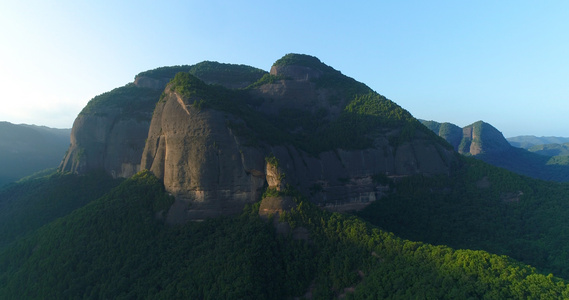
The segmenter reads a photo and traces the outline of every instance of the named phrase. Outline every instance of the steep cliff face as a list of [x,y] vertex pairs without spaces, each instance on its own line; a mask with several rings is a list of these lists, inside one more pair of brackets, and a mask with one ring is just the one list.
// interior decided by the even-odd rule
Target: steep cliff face
[[[449,123],[439,123],[432,121],[421,121],[430,129],[451,143],[457,152],[465,155],[469,155],[493,165],[504,168],[519,174],[544,180],[563,181],[569,181],[569,166],[562,164],[557,165],[551,161],[549,157],[539,155],[510,145],[501,132],[489,124],[481,121],[476,122],[463,128],[457,126]],[[453,128],[453,134],[443,134],[451,131],[442,129],[444,124],[449,124],[446,128]],[[456,131],[460,131],[460,142],[457,143],[457,135]]]
[[161,91],[130,84],[94,98],[90,103],[79,115],[74,122],[71,134],[71,145],[60,166],[61,171],[83,173],[93,170],[103,169],[115,177],[127,177],[131,176],[140,170],[140,159],[151,119],[153,104],[159,96]]
[[482,121],[479,121],[462,128],[450,123],[438,123],[434,121],[427,121],[421,120],[423,124],[451,144],[458,153],[469,155],[477,155],[489,153],[501,153],[509,150],[511,147],[509,143],[502,134],[501,132],[491,125]]
[[[94,98],[76,119],[71,136],[71,145],[60,170],[81,173],[101,168],[116,177],[128,177],[142,169],[148,169],[162,179],[166,188],[177,200],[168,213],[167,222],[176,223],[240,211],[245,204],[259,200],[264,187],[273,183],[276,175],[281,183],[280,189],[295,188],[321,206],[335,210],[360,208],[381,197],[389,189],[382,178],[418,174],[449,174],[457,158],[451,147],[422,125],[405,110],[361,83],[320,62],[317,58],[305,55],[285,55],[272,66],[270,73],[250,67],[206,62],[191,66],[160,68],[138,74],[134,83]],[[278,171],[267,165],[267,157],[274,157],[279,163]]]
[[[381,197],[387,188],[377,177],[423,174],[448,174],[457,160],[454,151],[410,117],[405,126],[394,125],[374,127],[369,132],[350,132],[353,136],[362,135],[356,141],[366,140],[370,146],[344,144],[329,135],[328,128],[345,124],[345,118],[354,122],[372,122],[363,117],[363,121],[343,111],[352,96],[339,93],[333,88],[323,87],[317,80],[328,74],[318,69],[305,66],[289,65],[271,69],[271,73],[279,78],[247,90],[235,91],[209,86],[189,75],[176,77],[165,90],[165,96],[155,109],[142,159],[142,168],[147,168],[163,180],[167,190],[177,198],[168,215],[168,221],[173,223],[240,211],[244,204],[258,201],[264,186],[274,184],[276,178],[297,189],[320,205],[331,209],[360,208]],[[323,109],[327,111],[317,126],[303,118],[295,119],[291,127],[283,117],[283,111],[292,111],[310,118]],[[316,147],[321,141],[316,140],[320,133],[327,135],[330,142]],[[278,170],[268,164],[266,157],[274,157],[279,163]],[[383,98],[371,98],[380,102],[371,104],[395,104]],[[358,83],[355,90],[371,92],[368,88]],[[378,116],[367,116],[373,119],[385,120]],[[337,144],[345,147],[326,146]],[[407,113],[398,108],[400,114]]]
[[66,172],[82,173],[102,169],[115,177],[130,177],[140,170],[140,159],[147,135],[154,105],[162,91],[130,84],[96,97],[83,109],[74,122],[70,138],[71,144],[60,166],[60,170]]
[[512,147],[507,141],[500,131],[491,125],[481,121],[479,121],[463,128],[463,140],[466,144],[470,144],[469,148],[465,145],[460,153],[469,153],[473,155],[481,154],[487,152],[494,153],[506,151]]
[[214,62],[203,62],[192,66],[186,66],[164,67],[140,73],[135,78],[134,82],[98,96],[92,99],[75,120],[71,134],[71,144],[60,166],[60,170],[66,172],[84,173],[93,170],[103,169],[115,177],[130,177],[140,170],[141,158],[150,125],[153,111],[167,83],[179,72],[189,72],[201,78],[208,83],[217,84],[228,87],[243,87],[255,82],[267,72],[254,68],[240,65],[221,64]]
[[189,99],[183,99],[180,95],[167,90],[167,95],[156,107],[142,158],[142,167],[150,170],[164,181],[166,189],[176,197],[176,202],[168,214],[167,221],[175,223],[189,219],[200,219],[205,217],[237,212],[246,204],[258,200],[265,182],[264,161],[263,153],[257,149],[242,145],[239,138],[225,124],[234,118],[214,109],[200,109],[188,103]]

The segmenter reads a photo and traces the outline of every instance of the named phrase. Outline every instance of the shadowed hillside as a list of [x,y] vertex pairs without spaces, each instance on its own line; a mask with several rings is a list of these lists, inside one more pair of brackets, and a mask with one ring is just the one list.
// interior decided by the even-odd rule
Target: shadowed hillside
[[6,122],[0,122],[0,186],[12,182],[36,172],[49,168],[57,168],[65,154],[70,142],[70,129],[56,129],[40,126],[19,124],[21,125],[17,125]]

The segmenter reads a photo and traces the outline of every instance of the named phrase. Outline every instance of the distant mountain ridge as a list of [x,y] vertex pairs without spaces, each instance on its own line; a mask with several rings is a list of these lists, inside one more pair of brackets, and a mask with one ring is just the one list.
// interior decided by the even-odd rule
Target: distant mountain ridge
[[452,145],[457,152],[464,155],[470,155],[496,166],[504,168],[519,174],[545,180],[560,181],[569,181],[569,160],[562,157],[552,159],[548,156],[540,155],[538,148],[534,153],[527,150],[512,146],[499,130],[487,123],[479,121],[462,128],[450,123],[440,123],[433,121],[420,120],[424,125],[443,138]]
[[531,135],[522,135],[524,136],[519,136],[507,138],[508,142],[513,146],[520,148],[529,149],[534,146],[548,144],[560,144],[569,143],[569,138],[565,137],[545,136],[539,137]]
[[7,122],[0,122],[0,186],[36,172],[49,168],[57,168],[69,145],[71,129],[58,129],[41,126],[21,124],[14,124]]

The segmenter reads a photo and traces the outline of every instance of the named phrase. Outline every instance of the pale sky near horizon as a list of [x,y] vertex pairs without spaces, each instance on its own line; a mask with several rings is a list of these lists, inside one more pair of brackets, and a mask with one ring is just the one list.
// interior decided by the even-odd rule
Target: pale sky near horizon
[[323,62],[367,85],[409,111],[418,118],[466,126],[481,119],[493,125],[507,137],[520,135],[569,136],[569,1],[245,1],[22,1],[0,0],[0,121],[70,128],[76,116],[92,97],[133,81],[137,73],[162,66],[192,64],[206,60],[251,65],[268,71],[273,62],[288,53],[302,53],[316,56]]

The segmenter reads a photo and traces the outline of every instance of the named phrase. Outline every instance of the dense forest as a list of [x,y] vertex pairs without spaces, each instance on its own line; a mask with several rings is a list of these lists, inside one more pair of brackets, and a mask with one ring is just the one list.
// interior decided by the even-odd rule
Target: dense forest
[[66,215],[103,195],[120,182],[103,173],[97,172],[82,176],[58,173],[53,170],[47,174],[40,173],[36,175],[6,186],[0,190],[0,248],[16,239],[25,235],[58,218]]
[[[328,299],[342,296],[348,299],[379,298],[391,299],[412,298],[486,299],[531,298],[556,299],[569,296],[569,289],[564,280],[505,257],[479,250],[455,250],[443,245],[438,246],[402,239],[353,216],[322,211],[293,190],[284,191],[293,197],[297,207],[277,218],[292,228],[304,230],[307,234],[300,237],[292,233],[278,234],[272,224],[259,217],[259,203],[246,207],[240,216],[223,217],[173,226],[165,225],[160,217],[173,200],[154,176],[145,171],[119,184],[111,182],[106,194],[0,248],[0,295],[3,299],[66,298],[150,298],[165,299],[180,298],[203,299],[280,299],[295,296],[310,296],[314,299]],[[11,186],[10,191],[25,191],[34,181]],[[78,197],[65,193],[52,201],[56,203]],[[81,176],[66,175],[57,180],[81,180]],[[75,187],[96,181],[93,177]],[[52,180],[56,184],[56,177],[51,176],[41,180]],[[467,227],[462,234],[471,235]],[[514,184],[505,179],[502,184]]]
[[506,255],[533,266],[545,273],[551,273],[565,278],[569,278],[569,230],[569,222],[566,217],[566,213],[569,209],[569,184],[542,181],[518,175],[484,163],[473,158],[463,157],[464,165],[451,177],[442,176],[428,177],[418,175],[402,179],[391,183],[397,192],[375,202],[357,214],[374,224],[405,238],[436,244],[443,244],[455,248],[482,249],[494,253]]

